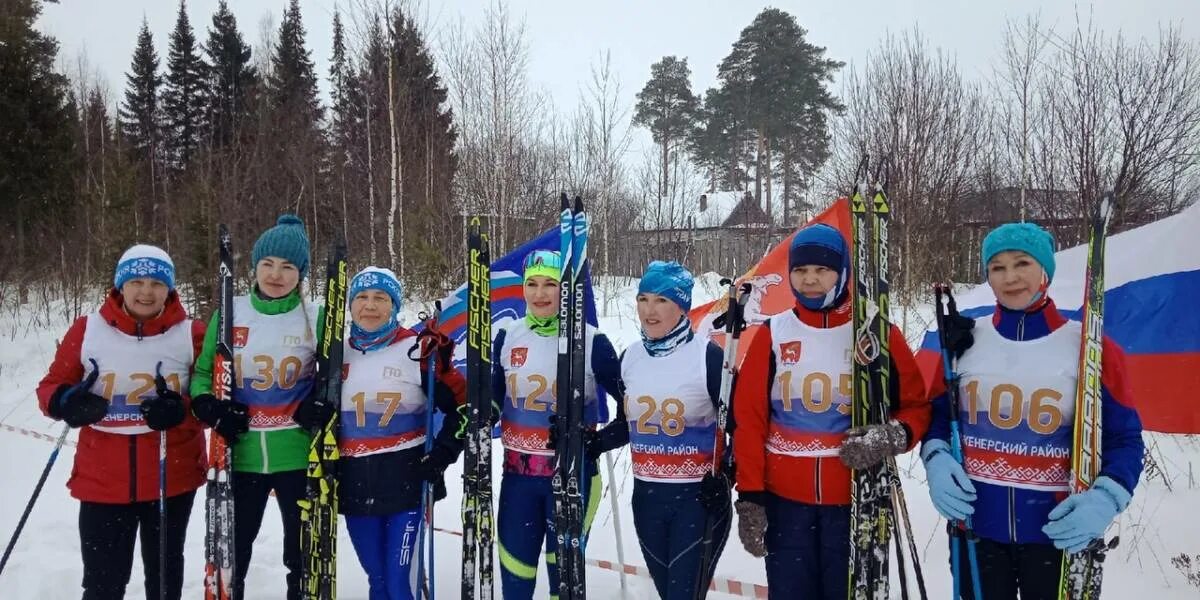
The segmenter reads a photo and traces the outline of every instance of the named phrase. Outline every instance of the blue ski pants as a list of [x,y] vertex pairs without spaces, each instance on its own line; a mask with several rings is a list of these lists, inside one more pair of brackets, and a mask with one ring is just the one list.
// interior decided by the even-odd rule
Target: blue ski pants
[[816,600],[844,600],[848,594],[849,532],[850,506],[815,505],[792,501],[770,494],[766,506],[767,519],[766,544],[767,551],[766,568],[770,599],[777,599],[801,597]]
[[[507,600],[528,600],[533,598],[536,582],[538,556],[544,544],[551,598],[558,598],[559,580],[554,522],[555,517],[554,500],[550,477],[505,473],[502,478],[498,511],[499,556],[501,568],[500,574],[503,597]],[[602,483],[599,474],[593,474],[588,484],[584,529],[586,538],[600,500]]]
[[[730,532],[731,508],[728,504],[718,513],[710,515],[698,499],[700,483],[656,483],[635,479],[632,496],[634,524],[642,552],[659,596],[664,600],[694,600],[699,577],[699,585],[706,589]],[[711,544],[711,555],[701,574],[706,531]]]
[[413,583],[410,576],[415,557],[420,511],[414,510],[379,516],[345,516],[346,526],[360,564],[368,576],[369,588],[369,600],[411,600],[415,598]]

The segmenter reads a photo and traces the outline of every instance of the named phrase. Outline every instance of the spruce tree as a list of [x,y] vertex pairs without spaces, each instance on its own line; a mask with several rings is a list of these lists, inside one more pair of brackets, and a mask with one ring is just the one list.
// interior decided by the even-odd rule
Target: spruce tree
[[170,36],[167,70],[162,100],[167,157],[171,165],[179,170],[185,168],[200,145],[205,126],[205,113],[207,102],[206,84],[207,68],[198,53],[195,35],[187,15],[185,1],[181,0],[175,28]]
[[270,76],[270,98],[273,107],[295,124],[299,124],[308,129],[315,130],[322,116],[322,111],[318,100],[315,67],[305,40],[306,32],[303,25],[298,0],[290,0],[289,8],[285,11],[272,58],[272,72]]
[[208,40],[203,47],[209,63],[208,80],[208,122],[214,146],[221,147],[233,142],[249,112],[250,100],[258,79],[256,70],[251,63],[252,50],[238,29],[236,19],[228,7],[227,2],[222,0],[212,18],[212,26],[208,31]]
[[148,27],[148,23],[143,19],[131,65],[131,69],[127,76],[127,84],[119,114],[121,127],[125,141],[137,160],[149,161],[157,150],[160,136],[160,120],[158,100],[158,93],[162,80],[158,73],[159,60],[153,44],[152,35]]
[[33,243],[28,238],[39,224],[55,227],[69,218],[71,213],[70,174],[72,170],[72,137],[75,129],[74,108],[68,99],[68,81],[53,69],[59,45],[56,40],[33,29],[41,8],[39,0],[12,0],[5,3],[5,15],[0,20],[0,168],[0,196],[6,208],[0,212],[0,224],[7,231],[15,232],[17,266],[23,267],[25,248]]

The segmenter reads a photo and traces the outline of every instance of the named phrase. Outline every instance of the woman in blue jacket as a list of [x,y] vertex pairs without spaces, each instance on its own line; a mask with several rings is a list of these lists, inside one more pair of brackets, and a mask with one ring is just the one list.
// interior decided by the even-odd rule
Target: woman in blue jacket
[[[996,228],[984,239],[981,256],[988,282],[998,301],[992,314],[976,319],[951,318],[946,332],[949,348],[958,358],[960,413],[952,416],[945,392],[933,400],[933,421],[922,448],[932,501],[942,517],[959,522],[971,515],[976,535],[980,586],[988,600],[1057,599],[1063,553],[1078,553],[1102,536],[1115,517],[1128,506],[1142,470],[1143,445],[1140,420],[1132,404],[1120,348],[1106,337],[1103,341],[1101,470],[1088,491],[1070,495],[1071,449],[1082,325],[1062,316],[1046,292],[1055,273],[1054,240],[1048,232],[1031,223],[1009,223]],[[958,418],[962,440],[964,463],[954,460],[949,447],[949,418]],[[973,598],[967,552],[960,552],[960,597]]]

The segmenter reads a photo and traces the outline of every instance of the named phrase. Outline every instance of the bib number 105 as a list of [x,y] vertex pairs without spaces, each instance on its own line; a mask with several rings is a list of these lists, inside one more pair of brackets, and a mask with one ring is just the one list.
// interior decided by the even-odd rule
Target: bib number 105
[[[811,413],[823,413],[836,406],[836,411],[844,415],[848,415],[850,411],[850,405],[844,402],[840,403],[835,402],[832,378],[828,373],[813,371],[805,375],[801,381],[800,400],[807,411]],[[794,398],[793,393],[793,382],[794,374],[790,371],[784,371],[779,377],[783,410],[787,412],[792,412]],[[850,398],[852,394],[851,379],[850,373],[841,373],[838,379],[837,393],[840,397]]]

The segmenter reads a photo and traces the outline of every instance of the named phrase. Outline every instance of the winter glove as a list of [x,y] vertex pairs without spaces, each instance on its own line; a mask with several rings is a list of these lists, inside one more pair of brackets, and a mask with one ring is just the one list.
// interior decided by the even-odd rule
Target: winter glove
[[1048,515],[1049,521],[1041,530],[1052,539],[1055,547],[1073,554],[1084,550],[1096,539],[1102,537],[1106,529],[1120,512],[1127,507],[1131,499],[1131,494],[1117,482],[1107,477],[1099,477],[1087,491],[1071,495],[1057,505]]
[[248,406],[233,399],[218,401],[212,394],[202,394],[192,399],[192,412],[195,417],[209,426],[224,438],[229,445],[235,444],[239,436],[249,430]]
[[156,371],[155,383],[156,387],[156,395],[141,402],[139,410],[149,428],[156,431],[163,431],[179,425],[184,419],[186,415],[182,396],[177,392],[168,388],[165,380],[161,374],[161,362],[159,362]]
[[[601,447],[599,440],[599,435],[597,431],[585,428],[582,433],[583,447],[585,455],[590,461],[595,462],[601,454],[607,450]],[[557,415],[549,415],[549,431],[546,446],[547,450],[556,450],[558,441]]]
[[83,381],[73,386],[61,385],[52,397],[48,406],[50,415],[67,423],[69,427],[76,428],[94,424],[102,421],[108,412],[109,403],[107,399],[89,391],[99,377],[98,366],[94,359],[89,358],[92,370]]
[[738,516],[738,533],[742,544],[746,551],[752,555],[759,558],[765,557],[767,553],[765,538],[767,523],[764,492],[745,492],[740,494],[735,506]]
[[908,431],[904,425],[893,419],[887,423],[852,428],[846,431],[847,436],[838,452],[842,462],[851,469],[866,469],[879,464],[890,457],[905,452],[908,445]]
[[313,432],[323,429],[337,411],[335,404],[327,399],[326,387],[318,384],[309,396],[300,402],[292,415],[293,421],[308,431]]
[[729,510],[731,496],[729,479],[723,474],[714,475],[710,472],[705,474],[700,484],[700,489],[697,497],[702,506],[710,513],[722,513]]
[[952,307],[950,313],[944,318],[943,325],[945,329],[943,336],[945,347],[955,358],[960,358],[973,344],[974,340],[972,331],[975,324],[974,320],[958,313],[957,309]]
[[922,455],[927,475],[931,500],[940,515],[949,520],[961,521],[974,512],[973,502],[976,498],[975,488],[959,462],[952,456],[948,444],[941,440],[930,440],[923,443]]
[[445,470],[457,460],[459,452],[455,449],[442,444],[435,443],[430,451],[421,458],[416,467],[416,471],[419,478],[426,481],[435,482],[441,479]]

